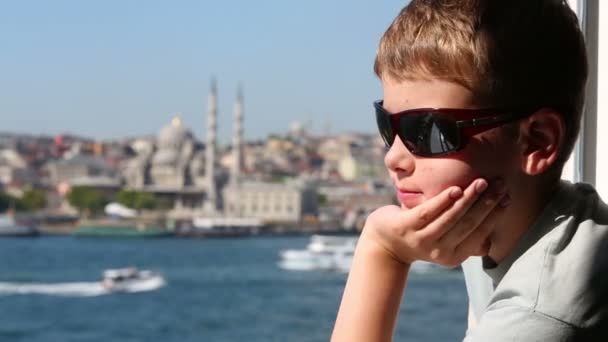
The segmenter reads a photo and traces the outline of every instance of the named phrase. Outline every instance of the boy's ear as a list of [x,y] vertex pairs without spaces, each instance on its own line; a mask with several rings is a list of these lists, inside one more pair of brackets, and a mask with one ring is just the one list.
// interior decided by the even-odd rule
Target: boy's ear
[[545,108],[536,112],[521,122],[520,127],[520,141],[522,144],[522,171],[529,175],[540,175],[552,166],[558,158],[565,135],[566,126],[563,117],[555,111],[549,108]]

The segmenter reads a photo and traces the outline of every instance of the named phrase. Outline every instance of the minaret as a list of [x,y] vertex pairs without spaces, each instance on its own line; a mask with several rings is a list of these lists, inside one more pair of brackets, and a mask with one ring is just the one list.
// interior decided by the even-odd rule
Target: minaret
[[230,181],[232,185],[238,185],[240,182],[240,176],[242,164],[242,137],[243,131],[242,127],[243,115],[243,96],[242,87],[238,86],[237,95],[236,101],[234,106],[233,139],[232,143],[233,153],[233,158],[234,158],[232,166]]
[[212,79],[210,92],[208,98],[208,111],[207,118],[205,168],[207,199],[205,206],[205,211],[208,213],[215,213],[217,208],[217,197],[215,179],[216,140],[217,134],[217,89],[215,79]]

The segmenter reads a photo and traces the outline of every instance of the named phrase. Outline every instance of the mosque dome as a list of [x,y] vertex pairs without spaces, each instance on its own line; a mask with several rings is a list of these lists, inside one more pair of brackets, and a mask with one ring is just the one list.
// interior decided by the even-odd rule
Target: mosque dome
[[183,126],[180,118],[176,116],[172,121],[171,124],[161,129],[157,137],[157,143],[158,149],[153,158],[152,165],[157,166],[169,166],[177,164],[181,149],[185,142],[192,139],[192,135],[190,131]]
[[157,166],[168,166],[175,165],[178,160],[179,154],[177,150],[169,149],[165,149],[163,150],[159,150],[154,156],[152,161],[152,165]]
[[178,150],[183,144],[187,139],[192,139],[192,135],[190,131],[183,127],[180,117],[176,117],[172,120],[171,124],[161,129],[157,137],[157,143],[160,150],[165,149],[173,149]]

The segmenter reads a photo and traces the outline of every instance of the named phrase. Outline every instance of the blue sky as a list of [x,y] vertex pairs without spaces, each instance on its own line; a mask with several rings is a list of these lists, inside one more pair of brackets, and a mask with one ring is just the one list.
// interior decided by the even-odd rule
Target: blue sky
[[292,121],[311,122],[313,132],[322,132],[329,122],[332,132],[353,130],[375,132],[371,102],[381,95],[381,88],[371,69],[379,37],[406,2],[391,0],[310,0],[306,1],[266,0],[185,0],[179,1],[91,0],[15,1],[1,0],[0,5],[0,118],[0,131],[41,134],[69,132],[101,139],[156,133],[177,112],[200,140],[204,135],[206,106],[211,76],[217,78],[219,95],[219,136],[222,141],[229,141],[233,103],[239,82],[243,83],[245,99],[245,139],[264,138],[268,133],[284,132]]

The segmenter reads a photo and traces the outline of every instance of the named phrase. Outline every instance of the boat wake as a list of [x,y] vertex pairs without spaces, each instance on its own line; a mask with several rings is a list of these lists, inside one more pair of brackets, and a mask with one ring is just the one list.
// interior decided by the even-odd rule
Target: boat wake
[[166,282],[164,278],[158,273],[146,270],[139,270],[134,267],[119,269],[111,269],[104,271],[102,280],[97,282],[44,283],[32,283],[0,282],[0,296],[5,295],[24,295],[35,294],[56,296],[77,297],[92,297],[121,292],[124,293],[131,293],[152,291],[165,286]]
[[71,297],[94,297],[111,293],[113,292],[103,287],[101,283],[97,282],[84,282],[62,283],[20,283],[0,282],[0,295],[25,295],[34,294]]

